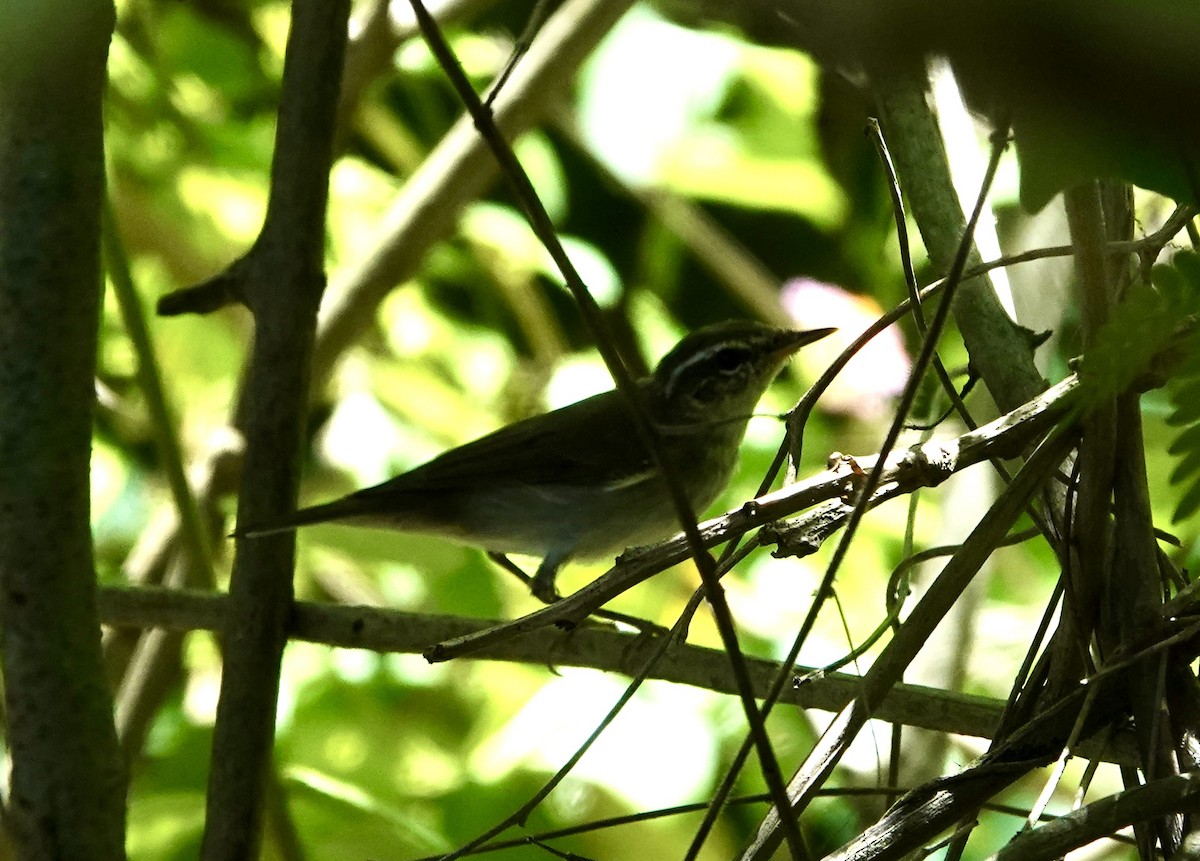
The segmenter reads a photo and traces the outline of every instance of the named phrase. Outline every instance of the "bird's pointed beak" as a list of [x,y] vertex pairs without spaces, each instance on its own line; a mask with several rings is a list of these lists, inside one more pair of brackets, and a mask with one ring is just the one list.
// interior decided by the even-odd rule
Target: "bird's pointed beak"
[[781,331],[779,344],[775,351],[776,355],[783,358],[792,354],[801,348],[816,341],[824,338],[838,330],[833,327],[800,331]]

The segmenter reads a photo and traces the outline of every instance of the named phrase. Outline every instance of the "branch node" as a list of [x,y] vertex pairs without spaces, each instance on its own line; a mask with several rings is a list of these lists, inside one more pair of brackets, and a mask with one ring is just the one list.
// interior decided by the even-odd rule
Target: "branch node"
[[244,288],[243,257],[218,274],[195,285],[166,294],[159,299],[156,308],[159,316],[176,316],[188,313],[205,314],[214,312],[232,304],[247,305]]

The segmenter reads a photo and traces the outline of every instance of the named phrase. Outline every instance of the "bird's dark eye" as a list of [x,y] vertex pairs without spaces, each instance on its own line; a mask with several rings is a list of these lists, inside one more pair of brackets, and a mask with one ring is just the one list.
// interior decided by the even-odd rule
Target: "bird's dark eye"
[[720,372],[733,372],[748,362],[750,357],[749,351],[743,348],[728,347],[718,350],[712,357],[713,366]]

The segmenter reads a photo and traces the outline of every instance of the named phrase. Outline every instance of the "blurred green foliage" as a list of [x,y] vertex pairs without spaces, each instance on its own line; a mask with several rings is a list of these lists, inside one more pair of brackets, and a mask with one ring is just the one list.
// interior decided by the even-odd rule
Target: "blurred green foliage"
[[[803,308],[802,324],[852,327],[903,297],[903,279],[884,178],[863,129],[872,104],[861,91],[799,52],[753,45],[731,34],[688,31],[640,8],[612,33],[565,96],[562,117],[519,139],[516,149],[622,343],[648,366],[690,327],[752,312],[740,294],[700,264],[695,250],[644,207],[639,191],[670,192],[712,217],[777,280],[804,278],[831,284],[851,305]],[[467,662],[429,668],[418,656],[381,656],[295,644],[286,652],[276,765],[288,812],[309,859],[419,857],[451,849],[513,812],[563,760],[621,692],[622,680],[590,672]],[[429,249],[418,271],[380,306],[365,336],[343,356],[327,388],[315,393],[302,495],[310,503],[371,483],[511,420],[611,386],[571,302],[502,185],[464,210],[455,235]],[[125,0],[111,53],[107,127],[111,188],[147,315],[158,297],[218,272],[253,241],[265,204],[287,21],[287,4]],[[611,738],[530,820],[533,831],[707,798],[743,732],[739,706],[716,694],[651,683],[612,730]],[[380,221],[392,197],[460,113],[448,86],[420,41],[406,39],[389,54],[346,128],[344,151],[333,173],[326,255],[332,277],[369,255],[383,233]],[[522,587],[474,552],[430,539],[321,527],[300,534],[296,592],[302,598],[384,604],[416,612],[509,618],[535,606]],[[178,679],[134,761],[129,850],[133,859],[194,858],[202,829],[206,764],[220,664],[212,638],[196,633],[187,639]],[[109,298],[100,353],[103,406],[96,428],[95,522],[102,576],[118,580],[140,564],[132,549],[167,499],[119,316]],[[229,422],[251,327],[247,313],[235,307],[210,316],[157,320],[152,328],[186,452],[200,462]],[[1029,545],[1000,551],[966,660],[964,688],[1002,698],[1058,572],[1046,548]],[[838,658],[879,623],[888,574],[906,554],[906,513],[896,504],[870,516],[836,587],[843,620],[825,618],[801,661],[816,665]],[[750,646],[762,656],[782,655],[829,557],[778,561],[759,551],[729,581],[730,598]],[[878,382],[905,362],[900,342],[810,425],[802,474],[818,471],[829,451],[868,453],[877,448],[885,418],[864,405],[894,395]],[[782,435],[776,420],[830,357],[816,348],[773,388],[747,438],[741,476],[713,511],[735,506],[752,495]],[[481,89],[504,62],[531,4],[490,4],[450,27],[451,40]],[[589,857],[677,857],[698,820],[691,813],[588,834],[555,844]],[[622,597],[616,608],[670,625],[698,579],[683,565]],[[875,816],[877,799],[824,800],[808,821],[815,848],[835,848]],[[919,547],[954,540],[970,522],[971,505],[950,505],[931,492],[921,495],[912,541]],[[797,762],[825,719],[781,708],[770,723],[786,768]],[[746,840],[762,807],[731,808],[701,857],[725,858]],[[848,761],[844,783],[872,783],[888,746],[882,727]],[[1001,211],[1002,243],[1030,237],[1028,218],[1011,205]],[[967,853],[974,858],[1000,845],[1015,826],[1003,818]],[[1069,327],[1050,346],[1047,367],[1063,368],[1071,346]],[[560,578],[573,591],[605,568],[577,564]],[[989,481],[966,477],[965,496],[984,504]],[[1051,329],[1073,318],[1065,297],[1043,322]],[[718,643],[704,615],[692,626],[695,643]],[[951,742],[950,759],[970,759],[975,742]],[[278,857],[279,831],[269,823],[266,857]],[[1179,524],[1185,549],[1196,545],[1195,522]],[[1149,449],[1169,436],[1152,415]],[[960,371],[966,354],[950,344],[946,362]],[[1165,488],[1165,463],[1154,463],[1155,488]],[[1166,492],[1154,500],[1160,516],[1174,507]],[[761,791],[752,769],[738,790]],[[982,153],[983,133],[957,157]],[[986,416],[986,396],[972,396],[970,405]],[[528,846],[495,857],[532,858]],[[1162,201],[1147,200],[1146,218],[1162,209]],[[918,273],[932,280],[918,247]],[[1031,783],[1012,791],[1029,802]]]

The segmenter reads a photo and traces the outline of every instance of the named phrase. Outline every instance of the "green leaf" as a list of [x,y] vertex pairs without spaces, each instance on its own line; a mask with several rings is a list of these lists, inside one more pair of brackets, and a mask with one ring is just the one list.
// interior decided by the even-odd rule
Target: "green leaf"
[[[1180,429],[1166,450],[1178,459],[1168,481],[1180,492],[1173,518],[1176,523],[1200,509],[1200,335],[1194,334],[1183,344],[1184,357],[1176,367],[1167,388],[1172,410],[1166,418],[1166,426]],[[1162,266],[1154,267],[1153,280],[1164,300],[1181,310],[1195,307],[1200,290],[1200,257],[1191,252],[1183,252],[1176,255],[1170,267]],[[1163,320],[1164,326],[1158,332],[1159,341],[1179,323],[1179,319]]]
[[1147,134],[1119,115],[1105,116],[1093,111],[1073,116],[1065,112],[1027,116],[1014,122],[1014,138],[1021,165],[1021,203],[1031,211],[1039,211],[1059,192],[1085,181],[1095,179],[1123,180],[1181,202],[1198,204],[1193,168],[1200,153],[1181,142]]

